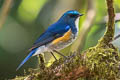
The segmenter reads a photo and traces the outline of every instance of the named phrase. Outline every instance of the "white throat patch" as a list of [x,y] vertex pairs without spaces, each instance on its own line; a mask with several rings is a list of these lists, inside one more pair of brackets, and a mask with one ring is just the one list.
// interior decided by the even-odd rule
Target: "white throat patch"
[[78,32],[79,29],[79,18],[81,17],[78,17],[75,22],[75,25],[77,29]]

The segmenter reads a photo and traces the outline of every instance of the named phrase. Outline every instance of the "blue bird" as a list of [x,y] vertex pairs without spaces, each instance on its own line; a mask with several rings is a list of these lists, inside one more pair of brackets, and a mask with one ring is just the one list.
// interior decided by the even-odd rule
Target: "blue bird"
[[46,52],[51,52],[53,56],[54,57],[55,57],[52,52],[55,52],[59,54],[64,57],[67,57],[65,56],[56,50],[60,50],[68,46],[69,45],[77,38],[79,28],[78,30],[78,27],[79,17],[83,15],[84,14],[80,14],[78,11],[74,10],[70,10],[70,11],[65,12],[58,21],[48,27],[48,29],[42,34],[40,36],[35,42],[32,47],[32,48],[29,49],[30,53],[28,55],[21,63],[16,70],[18,70],[27,60],[33,56]]

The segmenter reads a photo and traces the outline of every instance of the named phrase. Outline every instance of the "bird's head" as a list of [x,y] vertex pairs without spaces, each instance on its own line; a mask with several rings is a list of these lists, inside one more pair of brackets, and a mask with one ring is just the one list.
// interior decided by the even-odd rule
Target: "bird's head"
[[65,12],[61,18],[60,19],[60,20],[65,22],[69,24],[70,23],[75,22],[79,17],[83,15],[84,14],[82,14],[75,10],[70,10],[66,12]]

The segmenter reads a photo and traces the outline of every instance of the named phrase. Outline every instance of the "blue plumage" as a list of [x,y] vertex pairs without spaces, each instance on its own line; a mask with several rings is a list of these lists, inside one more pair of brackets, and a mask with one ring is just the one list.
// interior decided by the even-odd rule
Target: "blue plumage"
[[[73,35],[76,35],[78,31],[76,27],[79,27],[77,26],[76,26],[75,22],[78,17],[83,15],[81,14],[77,11],[73,10],[69,10],[71,11],[68,11],[65,13],[63,15],[57,22],[49,26],[47,30],[41,35],[40,36],[35,42],[33,46],[31,46],[33,47],[29,49],[30,53],[28,55],[22,62],[18,67],[16,70],[18,70],[31,56],[35,54],[38,50],[43,52],[47,50],[48,48],[46,45],[50,44],[52,41],[57,39],[63,36],[64,36],[64,34],[68,32],[70,29]],[[72,41],[71,39],[70,41]],[[41,47],[42,46],[44,47]]]
[[[43,41],[52,37],[52,39],[51,40],[47,40],[46,43],[48,43],[48,42],[53,40],[59,37],[60,37],[66,32],[70,29],[70,26],[66,24],[65,23],[60,25],[59,23],[56,23],[48,27],[48,29],[35,41],[34,45],[38,44],[39,43],[45,43]],[[56,27],[57,25],[57,29]],[[40,44],[39,46],[41,46]],[[62,26],[62,27],[61,28],[61,26]]]
[[33,50],[28,54],[28,55],[21,63],[17,68],[16,71],[29,59],[35,52],[37,49],[37,48]]

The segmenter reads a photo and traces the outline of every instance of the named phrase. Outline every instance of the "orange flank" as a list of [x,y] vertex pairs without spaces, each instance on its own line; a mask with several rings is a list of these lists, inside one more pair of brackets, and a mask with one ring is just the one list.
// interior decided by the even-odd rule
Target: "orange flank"
[[64,34],[65,35],[61,37],[56,39],[52,42],[52,44],[56,44],[62,41],[63,42],[68,41],[70,39],[72,32],[71,34],[71,30],[70,30]]

